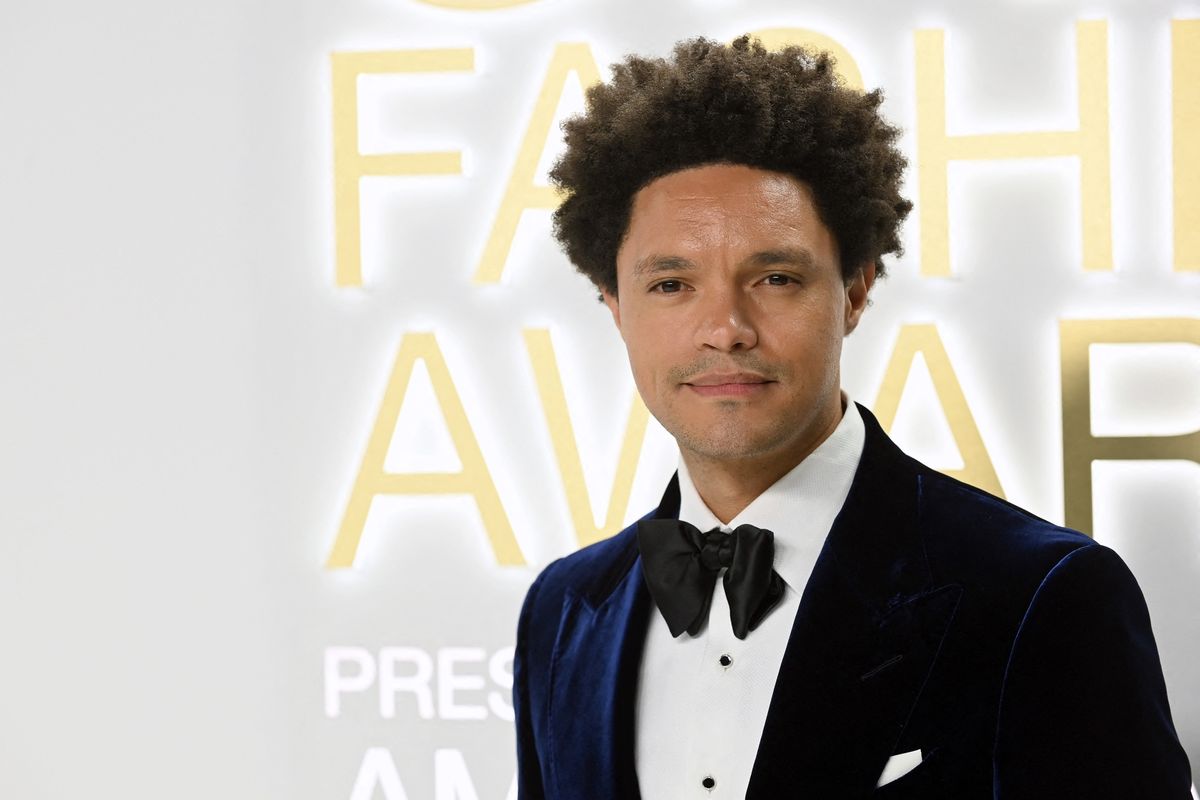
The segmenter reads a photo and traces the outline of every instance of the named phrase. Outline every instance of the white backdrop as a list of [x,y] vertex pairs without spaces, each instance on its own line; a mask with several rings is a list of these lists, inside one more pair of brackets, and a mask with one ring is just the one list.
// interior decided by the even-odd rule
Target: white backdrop
[[[1168,438],[1200,430],[1200,153],[1200,3],[1047,0],[791,3],[780,0],[541,0],[483,10],[411,0],[211,0],[200,3],[8,1],[0,12],[0,656],[0,796],[28,798],[501,798],[509,791],[514,764],[507,695],[516,610],[538,568],[603,528],[616,484],[612,526],[652,507],[676,462],[672,442],[653,422],[620,467],[633,384],[607,313],[549,240],[545,193],[523,189],[518,153],[532,147],[537,185],[558,144],[537,142],[538,97],[550,98],[555,119],[581,106],[577,73],[557,92],[554,64],[605,66],[629,51],[666,54],[673,41],[698,34],[727,40],[746,30],[801,28],[829,37],[851,56],[867,86],[882,86],[910,162],[907,247],[845,351],[845,386],[857,401],[895,411],[892,433],[914,456],[1000,487],[1009,499],[1057,523],[1093,508],[1092,533],[1125,557],[1147,593],[1178,728],[1194,766],[1200,756],[1200,438]],[[360,234],[334,218],[359,156],[433,151],[462,155],[381,162],[440,174],[362,177]],[[1127,437],[1091,469],[1093,501],[1064,485],[1064,466],[1088,462],[1089,437]],[[1079,129],[1077,137],[955,140],[985,160],[969,160],[936,137]],[[491,274],[479,267],[503,212],[519,214],[512,246],[497,238]],[[361,244],[361,279],[336,265],[349,236]],[[991,158],[1003,147],[1067,148],[1059,157]],[[335,116],[345,130],[348,106],[359,131],[335,159]],[[386,69],[339,85],[335,64]],[[400,419],[377,423],[392,381]],[[945,86],[945,125],[935,126],[938,84]],[[948,187],[944,225],[935,188],[941,175]],[[357,497],[369,510],[360,524],[348,512]],[[464,473],[457,487],[425,473]]]

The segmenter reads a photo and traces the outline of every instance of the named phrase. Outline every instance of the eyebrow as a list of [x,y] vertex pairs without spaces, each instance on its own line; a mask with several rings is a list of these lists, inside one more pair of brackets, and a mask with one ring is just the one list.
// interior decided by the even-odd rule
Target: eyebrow
[[799,247],[794,248],[781,248],[757,252],[748,258],[744,263],[749,266],[756,267],[764,267],[776,264],[785,264],[807,269],[813,267],[815,263],[815,258],[809,249]]
[[695,269],[695,264],[688,259],[682,257],[651,254],[639,260],[633,268],[633,277],[641,277],[655,273],[671,271],[687,271]]
[[[743,265],[758,268],[779,264],[791,265],[806,269],[811,268],[815,262],[813,254],[807,248],[777,248],[754,253],[743,261]],[[633,272],[634,277],[642,277],[660,272],[689,271],[696,269],[695,263],[685,257],[651,254],[642,258],[634,265]]]

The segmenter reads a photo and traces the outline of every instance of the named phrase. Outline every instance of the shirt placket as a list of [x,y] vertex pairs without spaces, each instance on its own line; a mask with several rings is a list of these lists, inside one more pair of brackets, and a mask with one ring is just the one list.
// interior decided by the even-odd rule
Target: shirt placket
[[722,581],[724,574],[722,569],[714,589],[701,657],[702,661],[695,673],[697,677],[695,712],[696,727],[689,731],[691,745],[684,779],[690,784],[683,796],[711,799],[733,798],[731,772],[734,768],[730,744],[739,734],[734,728],[736,699],[740,696],[732,684],[739,678],[734,668],[740,654],[740,642],[733,633],[729,608]]

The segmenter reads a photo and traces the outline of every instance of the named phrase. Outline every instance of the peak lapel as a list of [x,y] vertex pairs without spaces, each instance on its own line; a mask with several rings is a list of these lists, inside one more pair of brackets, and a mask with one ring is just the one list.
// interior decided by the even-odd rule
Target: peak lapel
[[868,431],[863,456],[845,505],[835,521],[803,594],[761,739],[747,797],[754,800],[784,796],[865,797],[872,793],[878,776],[900,740],[957,606],[959,587],[932,585],[917,524],[920,477],[916,464],[893,445],[869,413],[860,407]]
[[[613,542],[621,551],[611,568],[588,582],[566,600],[558,629],[550,675],[551,703],[548,724],[554,749],[551,758],[553,780],[557,788],[557,796],[567,798],[585,797],[634,799],[638,797],[634,749],[634,733],[637,678],[652,608],[636,546],[636,524],[616,536]],[[679,498],[677,479],[672,479],[657,510],[650,517],[677,517]]]
[[633,740],[637,673],[649,617],[649,596],[644,586],[640,566],[635,564],[605,602],[593,608],[583,596],[572,597],[564,609],[553,661],[549,727],[554,745],[553,768],[558,797],[636,797]]

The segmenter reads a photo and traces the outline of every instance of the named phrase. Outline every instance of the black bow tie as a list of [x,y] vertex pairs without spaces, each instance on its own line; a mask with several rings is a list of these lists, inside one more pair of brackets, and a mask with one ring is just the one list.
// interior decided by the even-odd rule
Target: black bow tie
[[727,568],[723,581],[730,608],[732,627],[737,638],[744,639],[749,631],[756,628],[783,596],[783,580],[772,568],[774,551],[773,532],[742,524],[728,535],[717,529],[704,533],[689,523],[670,518],[639,521],[637,535],[646,581],[651,595],[667,623],[673,638],[686,631],[694,636],[703,628],[707,620],[716,579],[721,568]]

